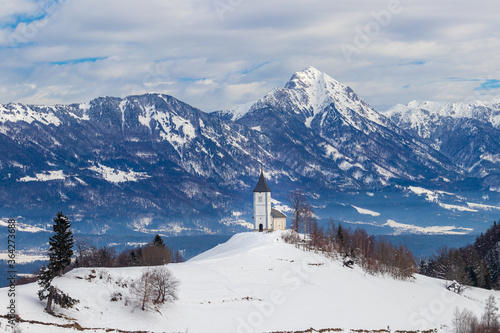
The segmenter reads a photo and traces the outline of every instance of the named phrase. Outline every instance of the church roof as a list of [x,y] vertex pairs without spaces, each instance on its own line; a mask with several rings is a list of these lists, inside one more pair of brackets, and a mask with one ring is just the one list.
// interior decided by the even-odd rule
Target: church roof
[[285,215],[281,212],[273,208],[271,210],[271,216],[274,218],[286,218],[286,215]]
[[261,169],[261,174],[258,183],[253,191],[254,192],[271,192],[271,191],[265,180],[264,175],[262,170]]

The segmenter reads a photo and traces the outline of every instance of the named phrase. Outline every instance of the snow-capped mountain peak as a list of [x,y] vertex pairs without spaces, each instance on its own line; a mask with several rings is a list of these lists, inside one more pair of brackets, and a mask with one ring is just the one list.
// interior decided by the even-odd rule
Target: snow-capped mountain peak
[[306,125],[309,125],[316,116],[326,111],[329,106],[333,104],[338,112],[347,117],[351,110],[361,115],[378,124],[385,124],[384,119],[365,102],[357,96],[351,88],[341,83],[324,73],[313,67],[309,67],[302,71],[295,73],[290,80],[284,87],[291,91],[298,108],[304,110],[307,115]]
[[324,110],[325,106],[330,103],[332,98],[335,93],[341,94],[348,88],[337,81],[313,67],[308,67],[308,68],[300,72],[295,73],[285,86],[285,88],[299,92],[296,96],[299,100],[297,102],[304,106],[315,115]]
[[347,86],[337,81],[331,77],[313,67],[309,67],[304,70],[293,74],[291,78],[286,84],[284,88],[292,92],[291,97],[295,97],[295,101],[298,107],[306,110],[310,112],[314,115],[321,113],[326,107],[333,102],[338,102],[357,109],[357,105],[360,100],[354,92]]
[[268,107],[282,109],[303,116],[305,125],[310,128],[313,121],[318,115],[322,115],[329,110],[333,109],[340,113],[350,125],[355,126],[356,121],[351,121],[353,112],[370,121],[386,127],[388,123],[385,118],[370,107],[367,103],[357,96],[351,88],[341,83],[324,73],[311,66],[303,70],[295,73],[283,88],[275,88],[257,102],[241,105],[229,110],[217,111],[218,116],[227,120],[237,121],[256,110]]

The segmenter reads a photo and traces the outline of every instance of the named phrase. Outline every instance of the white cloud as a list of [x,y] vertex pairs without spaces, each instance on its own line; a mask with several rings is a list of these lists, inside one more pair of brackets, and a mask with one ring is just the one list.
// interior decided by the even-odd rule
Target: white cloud
[[[500,90],[492,90],[480,96],[475,89],[485,80],[500,79],[499,59],[493,56],[500,47],[500,22],[496,17],[500,3],[486,0],[480,0],[473,3],[450,1],[401,1],[394,11],[389,0],[363,0],[355,2],[337,2],[318,0],[305,1],[294,0],[222,2],[229,4],[230,9],[222,12],[209,0],[193,0],[177,1],[151,0],[141,2],[129,0],[63,0],[40,20],[22,22],[22,18],[34,17],[45,11],[33,0],[0,0],[2,11],[0,18],[0,102],[59,103],[84,102],[99,96],[121,96],[150,91],[165,92],[206,111],[228,107],[258,99],[274,87],[283,85],[293,73],[312,65],[350,86],[364,99],[378,109],[413,100],[459,100],[499,96]],[[26,38],[27,42],[11,47],[12,33]],[[352,51],[348,60],[342,50],[342,45]],[[102,60],[78,63],[78,59],[96,59]],[[55,63],[68,62],[64,66]]]

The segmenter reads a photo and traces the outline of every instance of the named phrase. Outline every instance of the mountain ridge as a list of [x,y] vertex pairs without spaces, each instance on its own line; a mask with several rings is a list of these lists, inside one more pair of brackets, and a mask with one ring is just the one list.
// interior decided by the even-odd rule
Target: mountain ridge
[[[0,207],[1,216],[21,216],[25,223],[44,228],[51,215],[60,210],[68,211],[83,233],[107,235],[117,232],[133,235],[139,233],[183,234],[229,233],[243,229],[251,223],[251,196],[247,193],[255,186],[262,165],[278,205],[283,205],[290,190],[302,188],[317,206],[321,218],[332,216],[343,221],[375,227],[386,233],[389,225],[409,224],[425,228],[432,225],[456,226],[459,230],[482,229],[484,220],[492,220],[499,201],[500,178],[492,172],[497,164],[466,149],[456,156],[443,149],[436,149],[427,138],[418,136],[391,115],[390,119],[374,110],[349,88],[314,68],[310,67],[293,75],[284,87],[274,89],[258,101],[232,110],[206,113],[168,95],[154,93],[124,97],[99,97],[87,103],[50,106],[14,104],[0,105],[0,143],[3,154],[0,160],[0,193],[6,199]],[[491,137],[491,146],[500,149],[495,137],[496,129],[488,129],[482,125],[485,133]],[[422,222],[420,212],[404,211],[418,206],[426,212]],[[469,158],[471,166],[467,167],[457,162]],[[489,160],[496,160],[496,150],[491,149]],[[483,162],[470,169],[478,160]]]
[[460,167],[473,176],[483,178],[486,187],[496,182],[499,176],[497,170],[499,166],[500,142],[497,138],[500,133],[500,101],[494,100],[488,102],[456,103],[421,102],[413,101],[406,105],[398,105],[388,110],[385,114],[399,126],[441,152]]

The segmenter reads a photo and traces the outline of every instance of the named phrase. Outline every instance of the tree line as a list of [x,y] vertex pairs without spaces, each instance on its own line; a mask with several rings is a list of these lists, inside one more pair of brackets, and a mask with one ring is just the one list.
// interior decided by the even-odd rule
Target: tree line
[[75,235],[75,257],[74,264],[69,268],[78,267],[121,267],[144,266],[154,266],[182,262],[184,261],[182,254],[179,250],[174,251],[166,245],[160,235],[156,235],[151,243],[131,249],[126,249],[119,253],[112,247],[106,246],[97,248],[87,237]]
[[323,252],[331,256],[342,256],[346,267],[356,264],[368,273],[373,274],[387,274],[397,279],[405,280],[413,277],[417,270],[416,260],[412,252],[404,245],[396,246],[384,239],[376,239],[373,235],[369,235],[364,229],[358,228],[354,230],[342,226],[340,222],[336,224],[331,218],[326,230],[317,223],[312,206],[307,201],[305,194],[301,191],[294,191],[287,197],[292,209],[292,232],[283,235],[285,241],[297,244],[302,241],[298,234],[303,232],[306,248]]
[[460,248],[450,248],[444,247],[439,250],[437,254],[429,258],[420,260],[419,269],[421,274],[442,279],[456,281],[460,284],[487,289],[500,289],[500,225],[495,221],[492,226],[484,233],[477,237],[474,244],[465,246]]

